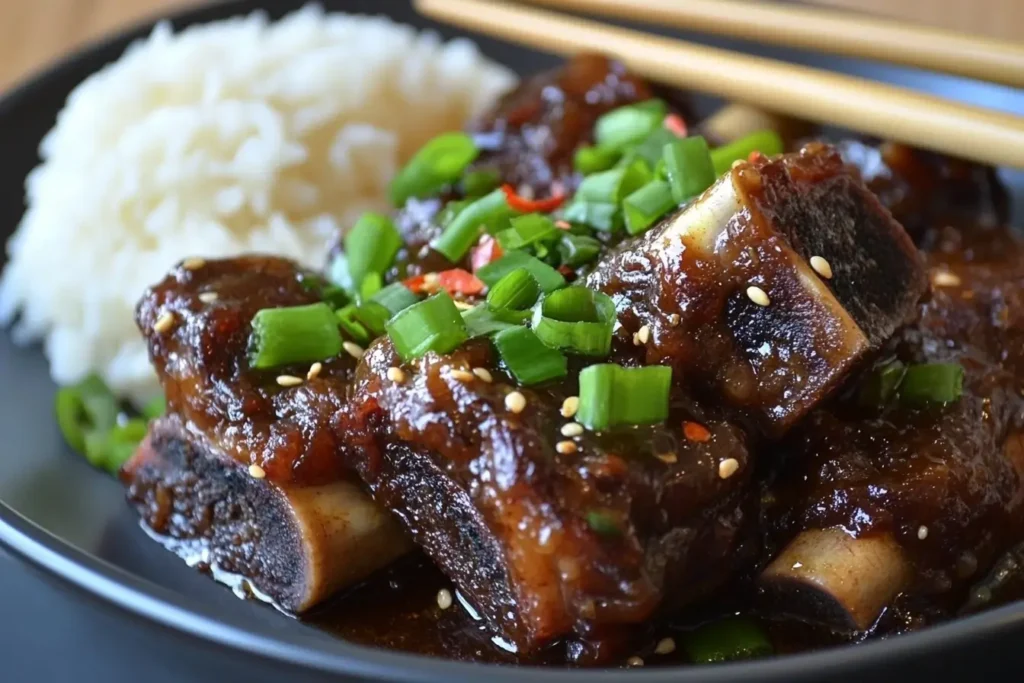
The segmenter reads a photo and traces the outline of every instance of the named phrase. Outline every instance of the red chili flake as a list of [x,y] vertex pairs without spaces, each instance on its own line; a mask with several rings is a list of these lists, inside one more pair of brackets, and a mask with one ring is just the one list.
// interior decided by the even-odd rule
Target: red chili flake
[[418,294],[426,292],[429,288],[427,283],[428,279],[427,275],[437,275],[433,273],[429,273],[427,274],[423,274],[409,278],[403,281],[404,286],[414,293]]
[[663,122],[664,128],[681,138],[686,137],[688,132],[688,129],[686,124],[682,117],[674,113],[666,116]]
[[474,273],[484,266],[502,257],[503,251],[495,238],[489,235],[483,235],[477,245],[471,252],[471,268]]
[[558,267],[558,271],[564,276],[568,277],[574,275],[575,271],[569,266],[563,264]]
[[452,269],[437,273],[438,281],[438,285],[450,294],[476,295],[483,291],[485,286],[483,282],[470,272],[462,269]]
[[572,225],[568,221],[560,219],[554,222],[555,227],[563,230],[567,230],[571,229]]
[[525,199],[517,194],[515,188],[508,184],[504,184],[502,189],[506,196],[509,206],[515,210],[524,213],[548,213],[554,211],[562,205],[566,198],[564,191],[558,193],[547,199],[539,200]]
[[683,424],[683,432],[685,437],[691,441],[701,443],[708,441],[712,436],[710,431],[704,426],[698,423],[686,420]]

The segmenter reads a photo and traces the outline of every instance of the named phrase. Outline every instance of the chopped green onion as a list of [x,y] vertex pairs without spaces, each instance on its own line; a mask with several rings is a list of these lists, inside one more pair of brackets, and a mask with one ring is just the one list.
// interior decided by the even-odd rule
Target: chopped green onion
[[620,149],[639,142],[654,130],[661,126],[667,111],[665,103],[656,99],[617,108],[601,116],[597,121],[595,127],[595,138],[599,146]]
[[590,236],[567,233],[562,235],[558,248],[562,264],[572,268],[577,268],[594,260],[600,254],[602,246],[598,240]]
[[728,172],[735,161],[748,159],[751,153],[756,151],[768,156],[773,156],[783,152],[784,147],[781,137],[773,130],[763,130],[751,134],[715,149],[710,152],[716,176],[720,176]]
[[912,365],[907,368],[898,391],[900,402],[909,405],[932,404],[943,404],[957,401],[962,396],[964,373],[963,367],[956,363],[931,363]]
[[468,339],[468,331],[460,312],[447,292],[443,291],[425,300],[418,302],[399,313],[387,323],[386,330],[398,354],[407,362],[422,356],[431,351],[440,354],[449,353]]
[[605,356],[609,353],[616,320],[615,304],[607,295],[579,286],[575,286],[551,293],[535,308],[532,326],[538,337],[548,346],[579,355],[596,356]]
[[664,215],[676,207],[677,203],[674,198],[672,188],[668,182],[658,180],[654,180],[629,195],[623,202],[623,210],[626,229],[629,234],[634,235],[645,231],[649,228]]
[[335,314],[327,304],[318,303],[304,306],[260,309],[252,319],[252,332],[250,336],[250,363],[253,368],[264,369],[295,363],[306,363],[323,360],[336,355],[341,351],[343,342]]
[[[391,220],[383,215],[370,212],[363,214],[345,238],[344,245],[349,287],[361,294],[366,276],[372,274],[381,275],[391,266],[398,251],[402,245],[401,237]],[[344,287],[342,282],[334,281]]]
[[479,197],[484,195],[499,187],[501,183],[500,175],[496,170],[490,169],[471,171],[465,175],[461,182],[464,195],[468,197]]
[[413,157],[391,182],[390,195],[393,204],[398,207],[404,206],[408,199],[414,197],[422,198],[430,195],[457,180],[466,168],[475,160],[479,153],[479,149],[469,135],[459,132],[452,132],[442,134],[428,141]]
[[773,648],[764,631],[752,620],[741,617],[733,617],[706,624],[687,634],[683,642],[684,649],[694,663],[712,663],[766,656],[773,653]]
[[499,188],[473,202],[458,212],[433,244],[433,248],[454,263],[459,262],[477,240],[482,231],[502,223],[515,214],[507,202],[506,194]]
[[560,232],[551,219],[541,214],[531,213],[511,219],[511,228],[497,232],[496,238],[503,251],[525,248],[539,242],[552,241],[558,238]]
[[485,304],[479,304],[469,310],[462,312],[463,321],[466,326],[468,335],[471,339],[486,336],[515,327],[522,327],[525,320],[529,318],[530,311],[496,311],[491,309]]
[[[336,309],[345,305],[349,302],[349,298],[344,288],[330,282],[319,275],[313,273],[305,272],[301,276],[300,282],[304,289],[313,293],[330,306]],[[346,270],[345,277],[348,278],[346,263],[345,268]],[[340,258],[344,263],[344,256]]]
[[359,307],[354,304],[350,304],[335,312],[336,321],[344,333],[349,336],[352,340],[361,345],[367,345],[375,336],[357,319],[357,315]]
[[519,326],[499,332],[494,338],[494,343],[504,364],[519,383],[523,385],[531,385],[567,376],[567,359],[562,353],[545,345],[529,328]]
[[384,306],[392,316],[414,304],[419,301],[419,297],[403,284],[398,281],[385,287],[372,296],[371,300]]
[[615,364],[597,364],[586,368],[579,374],[579,393],[580,403],[576,418],[580,423],[592,430],[601,430],[620,425],[639,425],[663,422],[668,416],[672,372],[670,367],[656,365],[633,368],[625,368]]
[[369,272],[364,278],[360,287],[359,296],[359,301],[367,301],[381,290],[383,286],[383,278],[381,272]]
[[566,208],[564,212],[564,218],[572,222],[583,224],[598,230],[613,232],[619,229],[622,225],[621,207],[619,203],[592,202],[579,199],[575,199]]
[[476,276],[489,287],[494,287],[500,280],[513,271],[522,268],[527,270],[537,282],[543,292],[549,293],[565,286],[565,278],[556,269],[534,257],[520,251],[512,251],[507,253],[501,258],[482,267],[476,272]]
[[609,203],[617,203],[622,201],[625,197],[651,180],[652,176],[652,171],[645,161],[638,159],[628,165],[587,176],[580,185],[575,198],[586,202]]
[[152,420],[161,417],[166,413],[167,407],[165,396],[157,396],[146,404],[142,409],[141,414],[148,420]]
[[866,407],[882,407],[894,396],[903,378],[906,371],[905,365],[896,359],[876,369],[869,375],[861,386],[858,398],[860,404]]
[[526,268],[518,268],[504,277],[491,288],[486,298],[487,304],[492,310],[521,310],[530,308],[536,301],[540,294],[540,288],[536,281]]
[[58,426],[67,443],[77,452],[85,454],[87,433],[94,431],[107,431],[116,424],[119,408],[117,399],[98,375],[90,375],[77,384],[60,388],[55,398],[55,410]]
[[354,318],[366,328],[374,338],[384,334],[387,321],[393,316],[390,310],[382,304],[371,300],[357,307],[354,313]]
[[145,420],[137,419],[132,419],[105,431],[94,431],[87,434],[85,455],[87,460],[94,466],[114,474],[119,470],[122,465],[130,459],[137,449],[140,442],[145,438],[148,428],[148,424]]
[[705,138],[698,136],[693,136],[674,141],[665,147],[663,152],[666,169],[673,196],[677,204],[682,204],[703,192],[715,182],[717,176]]
[[574,169],[583,175],[587,175],[611,169],[622,156],[621,150],[607,147],[592,147],[587,146],[578,148],[574,156]]
[[617,538],[623,536],[623,530],[615,514],[610,511],[604,510],[591,510],[586,513],[586,520],[589,527],[597,534],[609,538]]

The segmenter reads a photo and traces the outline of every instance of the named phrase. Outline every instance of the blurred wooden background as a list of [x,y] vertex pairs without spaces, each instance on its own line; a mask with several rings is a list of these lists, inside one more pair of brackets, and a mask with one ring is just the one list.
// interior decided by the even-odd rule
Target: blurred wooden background
[[[126,23],[199,0],[0,0],[0,90],[4,89],[32,71],[79,45],[109,32]],[[985,34],[1013,40],[1024,40],[1024,0],[817,0],[820,4],[863,9],[888,16],[915,20],[959,31]],[[382,7],[387,3],[399,0],[382,0]]]

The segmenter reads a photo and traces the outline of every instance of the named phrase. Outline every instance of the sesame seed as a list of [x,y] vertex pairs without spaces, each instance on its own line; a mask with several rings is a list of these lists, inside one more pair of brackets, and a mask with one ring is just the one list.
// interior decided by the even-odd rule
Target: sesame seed
[[182,263],[182,267],[188,270],[197,270],[203,267],[207,262],[202,258],[187,258]]
[[437,604],[440,609],[445,610],[449,609],[453,603],[453,597],[451,593],[448,589],[440,589],[437,594]]
[[664,454],[656,454],[655,457],[661,461],[667,464],[673,464],[677,463],[677,457],[675,453],[666,453]]
[[961,278],[955,274],[947,271],[937,271],[932,274],[931,280],[934,287],[959,287],[962,283]]
[[323,368],[322,363],[318,362],[314,362],[310,367],[307,373],[306,378],[308,380],[312,380],[319,376]]
[[477,377],[483,381],[487,383],[491,383],[493,381],[493,377],[490,371],[485,368],[477,367],[472,369],[472,373]]
[[626,660],[627,666],[632,667],[640,667],[644,666],[644,661],[641,657],[637,656],[632,656]]
[[764,290],[756,286],[751,286],[747,288],[746,293],[749,299],[754,303],[760,306],[768,306],[770,303],[770,299]]
[[729,458],[722,461],[719,466],[719,476],[723,479],[727,479],[737,472],[739,468],[739,462],[734,458]]
[[198,298],[201,302],[209,304],[214,302],[218,300],[219,296],[216,292],[203,292],[198,295]]
[[917,531],[917,536],[919,540],[925,540],[928,535],[928,530],[927,526],[921,525]]
[[344,350],[351,356],[357,360],[361,359],[364,353],[364,349],[360,346],[350,341],[344,341],[343,346]]
[[673,638],[662,638],[657,644],[655,648],[655,654],[664,655],[674,652],[676,648],[676,644]]
[[817,274],[826,279],[832,279],[833,273],[830,263],[823,257],[815,255],[810,258],[810,264],[812,268]]
[[455,379],[462,382],[467,383],[473,381],[474,377],[473,373],[465,370],[459,369],[454,369],[450,371],[450,375]]
[[248,468],[248,472],[251,477],[255,479],[261,479],[265,478],[266,474],[265,470],[260,466],[256,464],[251,464]]
[[164,311],[158,318],[154,324],[153,328],[155,332],[162,334],[171,330],[175,323],[175,314],[169,311]]
[[563,401],[560,412],[563,417],[568,419],[575,416],[579,408],[579,398],[576,396],[570,396]]
[[645,344],[649,341],[650,335],[650,328],[648,325],[644,325],[638,330],[637,336],[641,344]]
[[303,383],[303,379],[299,377],[290,375],[281,375],[276,378],[276,383],[283,387],[291,387],[300,385]]
[[574,437],[582,435],[584,431],[584,429],[582,425],[576,422],[571,422],[562,426],[560,431],[563,436],[570,437]]
[[517,414],[522,412],[525,408],[527,403],[525,396],[521,393],[517,391],[511,391],[505,398],[505,406],[512,412]]
[[680,324],[681,320],[680,316],[677,314],[670,314],[668,317],[668,321],[670,326],[675,327]]
[[386,375],[388,379],[394,382],[399,383],[403,383],[406,378],[405,372],[400,368],[392,366],[388,368]]
[[556,444],[556,451],[560,454],[565,455],[569,455],[577,452],[578,448],[575,442],[566,440],[565,441],[561,441]]
[[474,307],[473,305],[467,302],[459,300],[454,300],[455,307],[460,310],[467,311],[473,309]]

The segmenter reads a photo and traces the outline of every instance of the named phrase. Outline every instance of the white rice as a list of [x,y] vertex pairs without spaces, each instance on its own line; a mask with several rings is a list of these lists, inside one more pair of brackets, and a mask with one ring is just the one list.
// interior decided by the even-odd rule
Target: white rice
[[386,185],[398,166],[432,135],[456,128],[515,82],[510,72],[485,60],[469,40],[442,43],[438,37],[382,18],[323,13],[318,7],[308,7],[272,24],[261,14],[190,28],[176,36],[166,24],[75,89],[41,148],[42,163],[26,180],[28,211],[8,245],[9,263],[0,280],[0,324],[11,324],[18,342],[43,341],[55,382],[74,383],[92,370],[101,374],[116,392],[141,402],[158,390],[133,318],[133,308],[141,293],[178,261],[189,256],[221,257],[252,251],[287,256],[314,267],[322,266],[328,241],[365,209],[386,209]]

